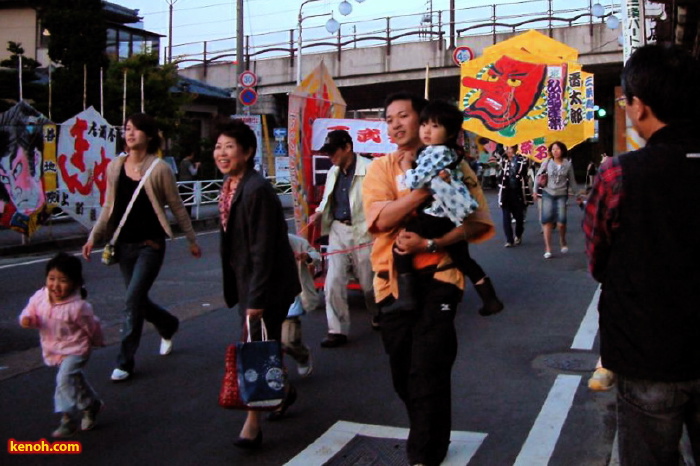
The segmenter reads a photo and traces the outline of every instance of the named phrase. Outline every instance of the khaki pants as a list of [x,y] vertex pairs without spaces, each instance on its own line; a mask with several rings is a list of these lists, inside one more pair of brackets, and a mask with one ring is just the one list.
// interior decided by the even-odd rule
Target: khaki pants
[[[350,317],[347,299],[347,288],[350,278],[350,267],[358,279],[364,294],[367,308],[373,315],[377,315],[377,308],[374,297],[373,288],[373,273],[370,260],[371,246],[354,249],[348,253],[332,254],[328,256],[328,268],[324,289],[329,333],[348,335],[350,330]],[[352,227],[338,221],[333,221],[330,232],[328,252],[351,249],[357,246],[352,234]]]

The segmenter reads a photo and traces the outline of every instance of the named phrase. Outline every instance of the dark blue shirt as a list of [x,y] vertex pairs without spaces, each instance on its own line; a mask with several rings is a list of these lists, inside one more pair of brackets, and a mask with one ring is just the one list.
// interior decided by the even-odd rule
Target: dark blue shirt
[[356,162],[354,161],[345,173],[342,169],[339,170],[334,189],[333,196],[333,216],[334,220],[350,222],[352,220],[349,196],[349,194],[355,170]]

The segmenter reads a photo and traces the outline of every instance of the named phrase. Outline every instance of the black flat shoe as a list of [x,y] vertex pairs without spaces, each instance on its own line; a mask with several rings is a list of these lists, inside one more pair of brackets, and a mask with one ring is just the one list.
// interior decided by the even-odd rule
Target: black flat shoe
[[294,386],[290,386],[289,390],[284,400],[278,409],[269,413],[268,416],[268,421],[276,421],[284,418],[287,410],[297,399],[297,394],[296,390]]
[[263,439],[262,430],[260,430],[257,435],[254,439],[249,439],[242,437],[238,437],[233,443],[236,447],[244,449],[256,449],[260,447]]

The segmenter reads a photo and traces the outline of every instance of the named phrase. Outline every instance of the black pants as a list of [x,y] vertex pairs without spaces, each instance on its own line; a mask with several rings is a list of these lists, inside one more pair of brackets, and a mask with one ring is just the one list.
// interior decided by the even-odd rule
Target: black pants
[[[434,280],[431,275],[417,271],[416,291],[419,307],[416,312],[401,312],[382,315],[381,328],[383,343],[389,357],[394,389],[406,406],[410,422],[410,429],[407,446],[409,464],[421,463],[438,466],[445,457],[449,446],[451,426],[451,373],[457,350],[457,341],[454,323],[456,308],[462,297],[462,290],[450,284]],[[380,309],[394,301],[391,297],[379,303]]]
[[[420,211],[417,215],[409,220],[405,226],[406,230],[417,234],[424,238],[439,238],[455,228],[454,223],[447,218],[433,216]],[[469,246],[467,241],[461,241],[445,247],[445,250],[460,271],[469,278],[472,283],[476,283],[486,276],[485,272],[473,258],[469,255]],[[403,255],[397,254],[394,250],[393,255],[396,269],[398,274],[409,273],[413,271],[412,255]]]

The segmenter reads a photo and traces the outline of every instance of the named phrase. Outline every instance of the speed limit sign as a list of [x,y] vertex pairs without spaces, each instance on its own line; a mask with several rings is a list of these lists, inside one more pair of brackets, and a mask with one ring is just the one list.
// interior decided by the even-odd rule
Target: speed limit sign
[[239,75],[239,82],[242,87],[254,87],[257,83],[257,75],[251,71],[247,70]]

